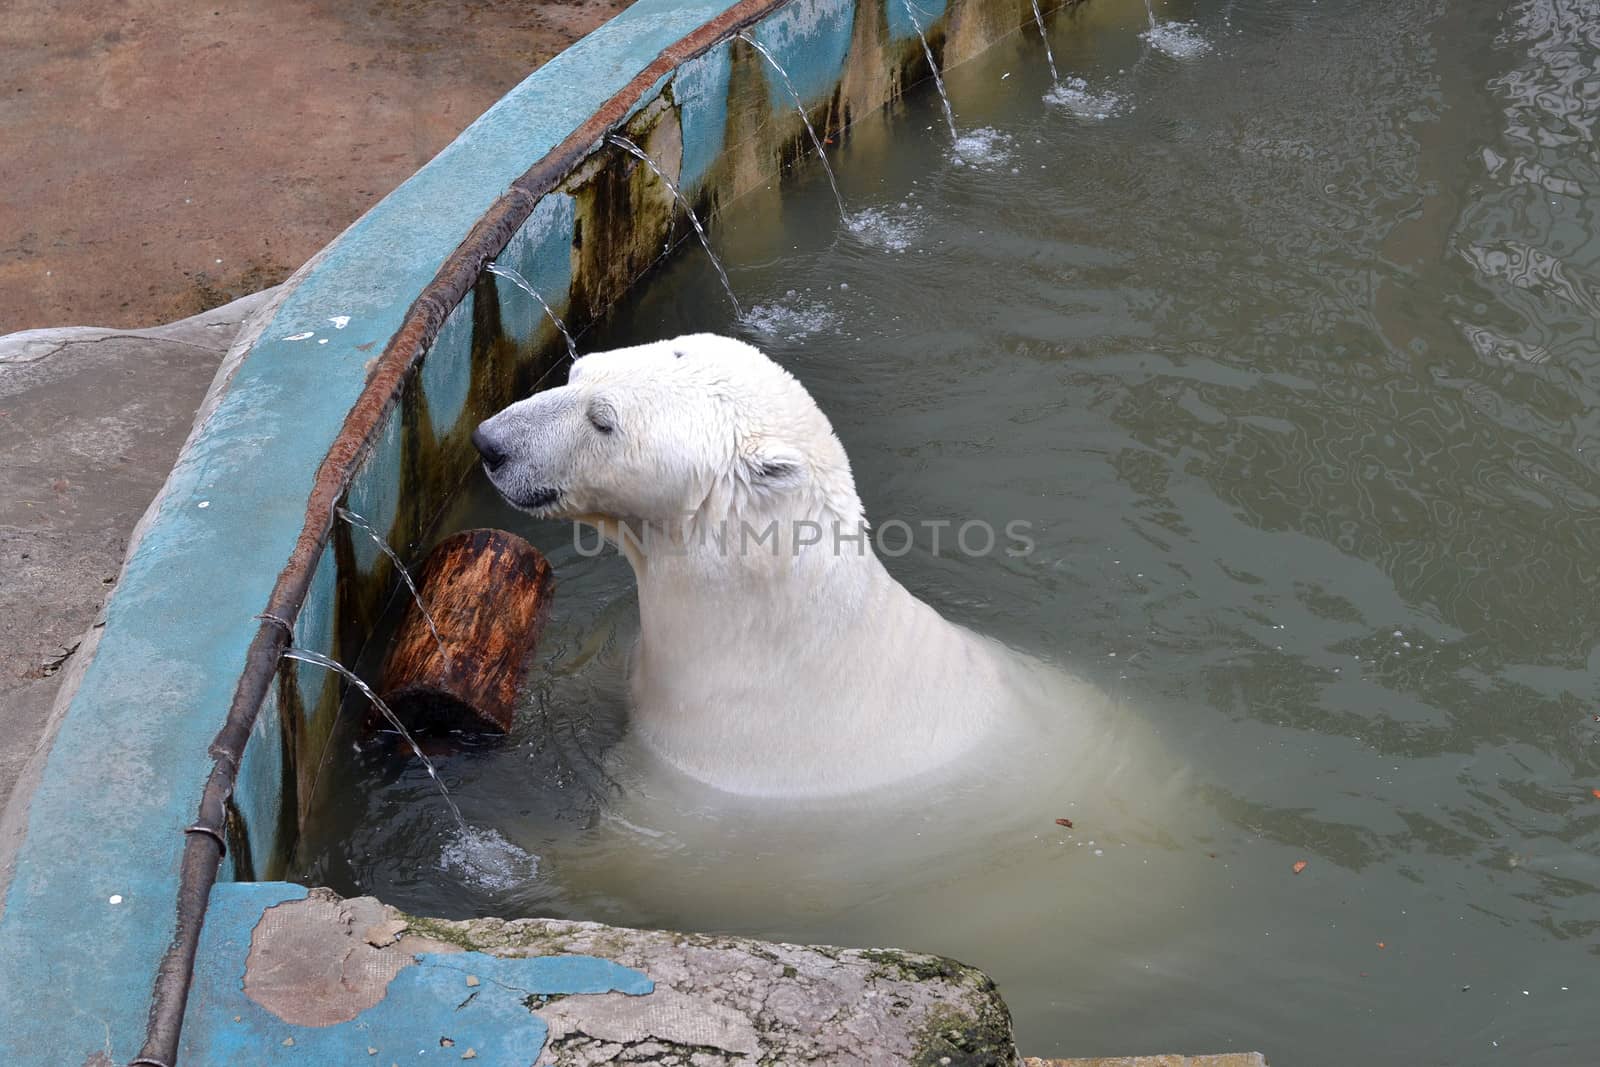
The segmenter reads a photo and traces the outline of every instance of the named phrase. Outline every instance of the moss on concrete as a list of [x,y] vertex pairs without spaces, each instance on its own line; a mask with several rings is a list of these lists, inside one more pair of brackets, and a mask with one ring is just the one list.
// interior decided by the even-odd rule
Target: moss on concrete
[[927,1021],[917,1035],[912,1063],[917,1067],[1006,1067],[1017,1062],[1012,1039],[1010,1014],[998,996],[979,1000],[980,1007],[974,1013],[951,1008],[938,1008],[929,1014]]

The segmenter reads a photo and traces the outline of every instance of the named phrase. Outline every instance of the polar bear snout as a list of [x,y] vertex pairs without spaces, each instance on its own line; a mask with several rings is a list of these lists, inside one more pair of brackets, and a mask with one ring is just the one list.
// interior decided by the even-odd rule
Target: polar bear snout
[[481,457],[484,469],[496,490],[512,505],[528,511],[546,511],[562,499],[561,481],[552,470],[549,456],[542,454],[541,444],[547,444],[539,434],[530,432],[530,422],[537,426],[536,414],[529,410],[531,400],[508,408],[478,425],[471,435],[471,441]]
[[487,472],[491,474],[501,467],[507,457],[505,450],[497,440],[486,431],[487,422],[479,425],[471,435],[471,442],[481,456]]

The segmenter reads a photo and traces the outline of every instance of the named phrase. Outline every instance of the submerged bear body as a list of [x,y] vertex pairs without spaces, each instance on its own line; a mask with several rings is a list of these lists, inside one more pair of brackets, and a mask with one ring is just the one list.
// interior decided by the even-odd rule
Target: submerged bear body
[[847,457],[828,420],[798,381],[752,346],[712,334],[584,356],[573,365],[568,384],[514,404],[481,425],[474,436],[494,485],[510,502],[536,515],[592,523],[621,548],[638,578],[641,633],[633,664],[631,730],[649,751],[685,774],[717,789],[752,796],[832,796],[864,792],[935,771],[985,747],[1024,719],[1023,709],[1060,698],[1048,671],[946,620],[897,583],[874,554]]

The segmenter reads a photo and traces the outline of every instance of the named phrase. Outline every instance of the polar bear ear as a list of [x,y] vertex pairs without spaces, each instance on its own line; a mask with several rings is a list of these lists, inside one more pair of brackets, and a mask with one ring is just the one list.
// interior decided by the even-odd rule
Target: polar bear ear
[[798,488],[806,482],[806,467],[803,454],[797,450],[777,442],[763,442],[744,454],[743,460],[747,474],[747,479],[752,486],[773,491],[785,491]]

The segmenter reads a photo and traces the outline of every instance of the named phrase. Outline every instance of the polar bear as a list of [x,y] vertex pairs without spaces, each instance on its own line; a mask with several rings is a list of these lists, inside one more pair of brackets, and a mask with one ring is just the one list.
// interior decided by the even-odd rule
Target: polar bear
[[513,404],[479,425],[471,436],[493,485],[510,503],[538,517],[571,519],[596,526],[625,553],[637,577],[641,627],[632,665],[630,730],[647,749],[691,777],[724,792],[765,797],[829,797],[863,792],[939,770],[999,737],[1016,720],[1016,708],[1038,698],[1041,669],[997,643],[950,623],[893,579],[873,551],[847,455],[824,414],[798,380],[750,344],[722,336],[703,334],[583,356],[571,366],[568,383]]

